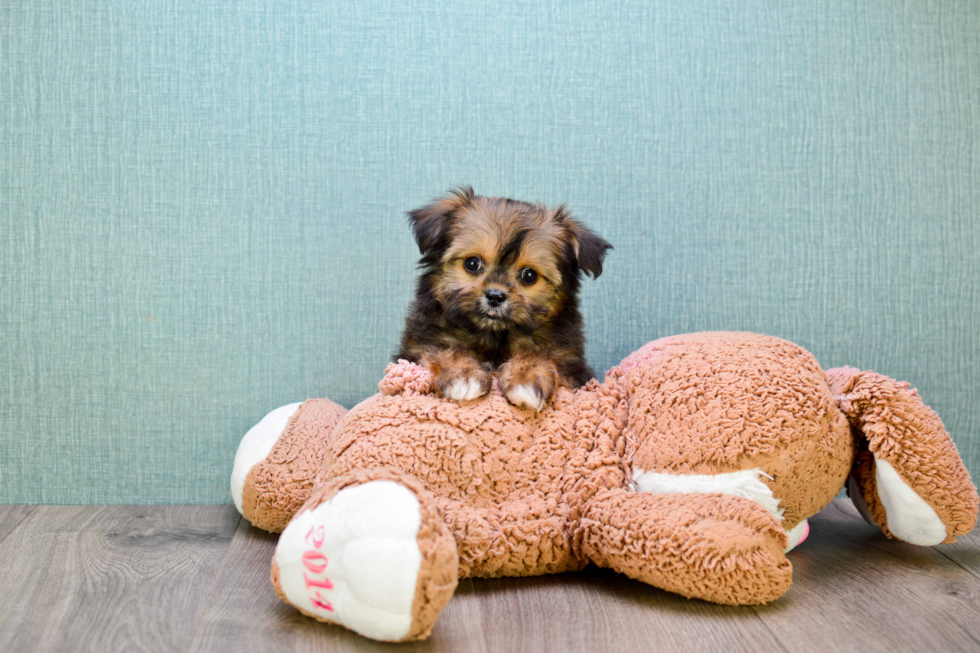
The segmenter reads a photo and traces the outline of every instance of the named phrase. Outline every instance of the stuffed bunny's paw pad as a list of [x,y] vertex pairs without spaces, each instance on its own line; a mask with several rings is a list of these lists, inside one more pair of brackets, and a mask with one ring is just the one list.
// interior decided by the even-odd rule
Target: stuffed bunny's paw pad
[[810,531],[808,520],[804,519],[793,528],[787,531],[787,545],[784,549],[784,553],[788,553],[804,542],[809,535]]
[[413,619],[413,606],[422,559],[417,540],[421,519],[420,506],[415,494],[394,481],[378,480],[342,489],[330,499],[298,515],[283,532],[275,553],[282,592],[289,603],[314,617],[342,625],[360,634],[377,640],[396,641],[408,635]]

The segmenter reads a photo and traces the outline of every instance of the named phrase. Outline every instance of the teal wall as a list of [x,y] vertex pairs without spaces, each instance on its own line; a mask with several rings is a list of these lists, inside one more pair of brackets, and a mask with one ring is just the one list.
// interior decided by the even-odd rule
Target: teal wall
[[165,2],[56,0],[0,3],[0,502],[111,503],[227,502],[231,462],[240,436],[271,408],[324,394],[349,406],[372,392],[398,337],[417,255],[402,213],[461,182],[482,193],[567,204],[615,245],[602,277],[583,291],[591,361],[603,370],[649,339],[700,329],[745,329],[787,337],[812,350],[827,367],[848,364],[910,380],[942,416],[976,477],[980,466],[980,2],[680,0],[646,4],[556,0],[528,2],[231,2],[204,0]]

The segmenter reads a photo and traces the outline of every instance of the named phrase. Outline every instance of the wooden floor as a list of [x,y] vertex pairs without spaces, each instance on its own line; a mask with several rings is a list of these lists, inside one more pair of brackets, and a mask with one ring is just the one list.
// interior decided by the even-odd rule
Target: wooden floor
[[276,599],[269,581],[269,562],[277,537],[251,528],[231,506],[77,507],[49,506],[0,506],[0,651],[203,651],[463,651],[483,652],[553,651],[562,653],[612,651],[861,651],[980,651],[980,534],[971,534],[955,544],[926,549],[888,540],[861,520],[848,502],[840,499],[811,520],[812,535],[792,556],[795,583],[788,594],[770,606],[734,608],[687,600],[603,570],[528,579],[465,580],[442,615],[430,641],[406,645],[382,645],[305,618]]

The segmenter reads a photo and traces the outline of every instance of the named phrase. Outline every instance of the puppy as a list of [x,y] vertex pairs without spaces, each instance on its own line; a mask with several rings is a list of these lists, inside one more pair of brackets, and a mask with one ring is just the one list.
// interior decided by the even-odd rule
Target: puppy
[[540,412],[559,386],[579,387],[594,376],[584,357],[583,321],[578,309],[577,295],[582,271],[595,278],[601,274],[603,259],[612,245],[569,216],[563,206],[554,210],[538,204],[475,195],[471,187],[463,187],[425,207],[409,212],[409,221],[422,256],[415,298],[410,308],[396,357],[424,365],[433,373],[439,394],[454,401],[473,400],[490,392],[492,372],[498,372],[501,389],[512,404]]

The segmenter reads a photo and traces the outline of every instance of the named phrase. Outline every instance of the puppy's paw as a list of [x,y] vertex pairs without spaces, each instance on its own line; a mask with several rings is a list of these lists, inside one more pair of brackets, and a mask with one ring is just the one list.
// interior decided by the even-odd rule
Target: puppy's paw
[[451,379],[443,377],[437,378],[437,386],[440,392],[445,398],[458,402],[472,400],[488,394],[491,386],[490,375],[484,372],[482,375],[478,374],[470,376],[457,376]]
[[459,402],[476,399],[489,393],[492,385],[492,378],[490,372],[475,359],[458,355],[449,355],[437,360],[426,361],[435,378],[435,384],[439,394],[450,400]]
[[507,389],[505,396],[509,402],[518,407],[533,410],[539,413],[550,397],[546,397],[538,387],[527,384],[520,384]]
[[557,370],[551,361],[544,359],[513,359],[502,365],[500,371],[500,377],[501,387],[508,401],[515,406],[540,412],[550,400],[556,388],[559,384],[559,376]]

